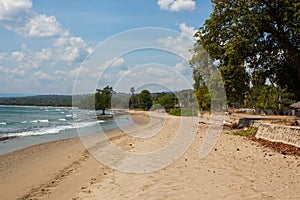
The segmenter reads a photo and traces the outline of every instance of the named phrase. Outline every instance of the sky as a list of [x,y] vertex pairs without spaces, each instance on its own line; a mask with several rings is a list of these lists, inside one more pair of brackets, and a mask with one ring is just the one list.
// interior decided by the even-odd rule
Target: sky
[[21,0],[0,0],[0,93],[11,94],[57,94],[90,93],[107,85],[112,86],[116,92],[129,92],[129,87],[135,87],[137,91],[142,89],[163,90],[178,90],[192,87],[192,69],[187,63],[191,56],[190,51],[195,41],[193,35],[209,16],[212,10],[212,6],[210,0],[128,0],[124,1],[118,0]]

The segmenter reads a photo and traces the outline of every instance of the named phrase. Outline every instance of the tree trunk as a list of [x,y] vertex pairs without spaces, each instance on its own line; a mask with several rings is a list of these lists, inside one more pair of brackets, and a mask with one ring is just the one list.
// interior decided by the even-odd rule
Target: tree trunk
[[300,58],[298,57],[296,57],[295,61],[296,67],[298,74],[298,79],[300,82]]

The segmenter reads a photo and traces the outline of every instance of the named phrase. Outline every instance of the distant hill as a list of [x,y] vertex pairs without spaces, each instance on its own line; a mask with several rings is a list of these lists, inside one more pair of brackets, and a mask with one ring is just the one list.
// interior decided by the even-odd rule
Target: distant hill
[[15,97],[1,97],[0,100],[0,105],[10,105],[29,106],[52,106],[71,107],[72,105],[72,96],[70,95],[39,95],[35,96]]
[[0,98],[7,97],[21,97],[34,96],[33,94],[8,94],[2,93],[4,94],[0,94]]

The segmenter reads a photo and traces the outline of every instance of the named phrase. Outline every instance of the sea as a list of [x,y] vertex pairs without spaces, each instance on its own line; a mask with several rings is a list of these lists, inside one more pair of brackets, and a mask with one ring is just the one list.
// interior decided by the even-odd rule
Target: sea
[[0,106],[0,155],[4,154],[37,144],[63,139],[86,136],[83,133],[87,135],[91,134],[100,133],[117,128],[121,126],[126,126],[132,124],[127,115],[120,115],[111,119],[101,120],[96,120],[96,111],[83,110],[76,108],[46,107],[34,107],[12,106]]

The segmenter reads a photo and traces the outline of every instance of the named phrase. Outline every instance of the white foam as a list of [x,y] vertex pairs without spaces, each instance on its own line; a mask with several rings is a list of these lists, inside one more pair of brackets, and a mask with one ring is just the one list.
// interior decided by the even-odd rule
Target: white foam
[[0,122],[0,125],[6,125],[8,123],[4,122]]
[[63,118],[61,119],[57,119],[60,121],[65,121],[67,120]]
[[67,117],[72,117],[72,115],[64,115]]
[[1,134],[1,137],[17,137],[34,136],[51,134],[56,134],[60,132],[61,131],[67,130],[69,129],[82,128],[95,125],[99,122],[95,121],[91,121],[93,122],[81,122],[73,124],[54,127],[52,127],[42,128],[38,130],[21,132],[11,133]]
[[107,121],[103,120],[98,120],[99,123],[105,123]]
[[20,123],[24,124],[28,122],[29,121],[23,121]]
[[45,123],[49,122],[47,119],[45,120],[34,120],[30,122],[32,123]]

